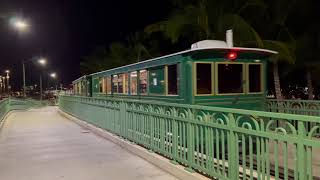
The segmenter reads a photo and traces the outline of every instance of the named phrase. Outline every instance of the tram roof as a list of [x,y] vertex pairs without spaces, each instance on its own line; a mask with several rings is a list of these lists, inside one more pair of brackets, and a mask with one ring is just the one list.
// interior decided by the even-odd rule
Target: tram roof
[[[208,51],[213,52],[211,51],[222,52],[234,52],[249,53],[253,53],[258,54],[258,58],[261,57],[266,58],[264,57],[268,57],[274,54],[278,54],[278,52],[270,50],[257,48],[234,47],[233,47],[208,47],[204,48],[199,48],[191,49],[175,53],[150,59],[143,61],[123,66],[94,73],[88,75],[88,76],[92,76],[97,75],[104,72],[108,71],[115,70],[125,67],[141,64],[148,62],[156,61],[161,59],[170,57],[178,55],[182,55],[186,56],[196,54],[198,51],[198,53]],[[80,80],[86,76],[83,76],[72,82],[76,82]]]

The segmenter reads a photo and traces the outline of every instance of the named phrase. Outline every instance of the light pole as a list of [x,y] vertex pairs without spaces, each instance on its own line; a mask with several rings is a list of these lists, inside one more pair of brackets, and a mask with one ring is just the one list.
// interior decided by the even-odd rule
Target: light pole
[[3,91],[3,87],[2,76],[0,76],[0,92],[2,95]]
[[[57,76],[57,74],[53,72],[53,73],[50,74],[50,77],[56,80]],[[57,82],[55,82],[55,89],[57,92]]]
[[6,86],[5,81],[5,76],[2,77],[2,83],[3,81],[2,85],[3,83],[3,93],[5,93]]
[[[27,61],[22,61],[23,75],[23,96],[26,97],[26,82],[25,67],[25,63],[30,62],[32,62],[36,60],[37,59],[33,58]],[[41,65],[41,66],[45,66],[47,64],[47,60],[45,58],[41,58],[37,60],[37,63]],[[42,84],[41,86],[42,82],[40,85],[40,91],[42,92]],[[42,99],[42,94],[41,92],[40,95]],[[43,78],[40,78],[40,81],[42,81],[41,79]],[[41,72],[40,75],[41,77]]]
[[5,73],[6,73],[7,85],[7,92],[9,96],[10,94],[10,86],[9,82],[10,76],[9,75],[10,71],[8,70],[6,70]]
[[[17,31],[22,32],[20,33],[27,32],[29,29],[30,25],[24,18],[20,17],[13,17],[11,18],[10,19],[10,23]],[[26,92],[25,75],[25,66],[24,61],[22,62],[23,68],[23,96],[26,97]]]
[[40,101],[42,104],[42,73],[40,73]]

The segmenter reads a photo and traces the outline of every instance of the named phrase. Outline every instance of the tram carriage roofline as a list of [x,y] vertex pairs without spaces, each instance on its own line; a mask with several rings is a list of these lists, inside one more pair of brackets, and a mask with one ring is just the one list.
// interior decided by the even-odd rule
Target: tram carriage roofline
[[80,77],[73,81],[71,82],[74,83],[75,83],[88,76],[86,75],[84,75]]
[[[114,70],[125,67],[135,65],[144,63],[157,60],[160,59],[169,57],[177,55],[185,54],[186,53],[199,51],[206,50],[219,50],[238,51],[243,51],[260,52],[270,54],[278,54],[278,52],[276,51],[264,49],[256,48],[235,47],[234,47],[209,47],[205,48],[199,48],[191,49],[175,53],[167,55],[154,58],[139,62],[118,67],[110,69],[107,70]],[[87,76],[93,76],[101,73],[107,71],[105,70],[103,71],[102,71],[90,74]],[[79,77],[78,79],[80,79]]]

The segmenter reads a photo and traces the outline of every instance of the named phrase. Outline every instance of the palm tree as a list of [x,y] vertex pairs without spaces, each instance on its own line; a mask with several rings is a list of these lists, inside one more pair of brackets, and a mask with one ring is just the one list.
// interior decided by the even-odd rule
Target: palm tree
[[308,99],[311,100],[315,97],[313,97],[314,94],[313,89],[312,74],[314,74],[320,71],[320,65],[319,58],[315,55],[317,55],[318,48],[316,36],[317,37],[319,36],[319,32],[317,31],[316,26],[311,26],[309,30],[308,30],[297,39],[297,48],[296,52],[297,56],[297,67],[300,67],[305,69],[306,74],[305,76],[307,81],[308,93]]
[[137,32],[128,36],[126,44],[119,42],[112,42],[108,48],[102,47],[98,47],[88,56],[84,57],[82,62],[80,64],[82,74],[89,74],[95,72],[113,68],[137,62],[147,58],[153,58],[149,52],[144,44],[145,36],[143,33]]
[[146,58],[151,58],[154,56],[151,56],[150,52],[149,52],[144,44],[144,42],[146,38],[145,33],[141,32],[136,32],[132,34],[131,34],[127,37],[127,41],[129,45],[129,49],[131,49],[132,54],[133,52],[132,56],[136,56],[136,62],[140,62],[142,60]]
[[[212,38],[215,39],[223,38],[226,29],[233,29],[235,36],[235,42],[239,45],[244,42],[252,44],[253,41],[256,46],[261,47],[263,44],[261,38],[251,25],[239,15],[244,10],[251,6],[259,7],[263,7],[264,4],[262,0],[242,1],[242,4],[235,0],[218,1],[214,0],[199,0],[181,7],[173,12],[166,20],[154,23],[146,27],[145,30],[148,34],[161,31],[174,43],[178,41],[180,37],[189,38],[191,42]],[[182,5],[181,0],[176,0],[175,3]],[[192,31],[192,36],[187,33]]]

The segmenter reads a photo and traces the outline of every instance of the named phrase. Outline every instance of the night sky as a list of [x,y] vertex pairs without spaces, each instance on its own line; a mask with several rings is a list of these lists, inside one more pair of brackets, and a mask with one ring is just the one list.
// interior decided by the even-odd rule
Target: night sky
[[[45,72],[53,71],[57,72],[62,82],[66,85],[76,78],[80,76],[79,66],[81,57],[89,54],[97,46],[107,46],[113,41],[123,41],[129,32],[141,31],[148,24],[161,20],[170,10],[170,6],[167,0],[160,1],[142,0],[137,1],[127,0],[107,1],[95,0],[69,0],[65,1],[61,0],[0,0],[0,31],[1,35],[0,44],[0,70],[2,75],[5,69],[10,69],[12,72],[11,76],[13,89],[21,88],[22,82],[22,69],[21,61],[29,59],[36,56],[42,56],[47,58],[50,63]],[[31,25],[30,32],[23,34],[19,34],[8,22],[8,18],[15,15],[21,15],[28,20]],[[37,83],[39,71],[36,66],[29,63],[26,67],[27,75],[27,85]]]

